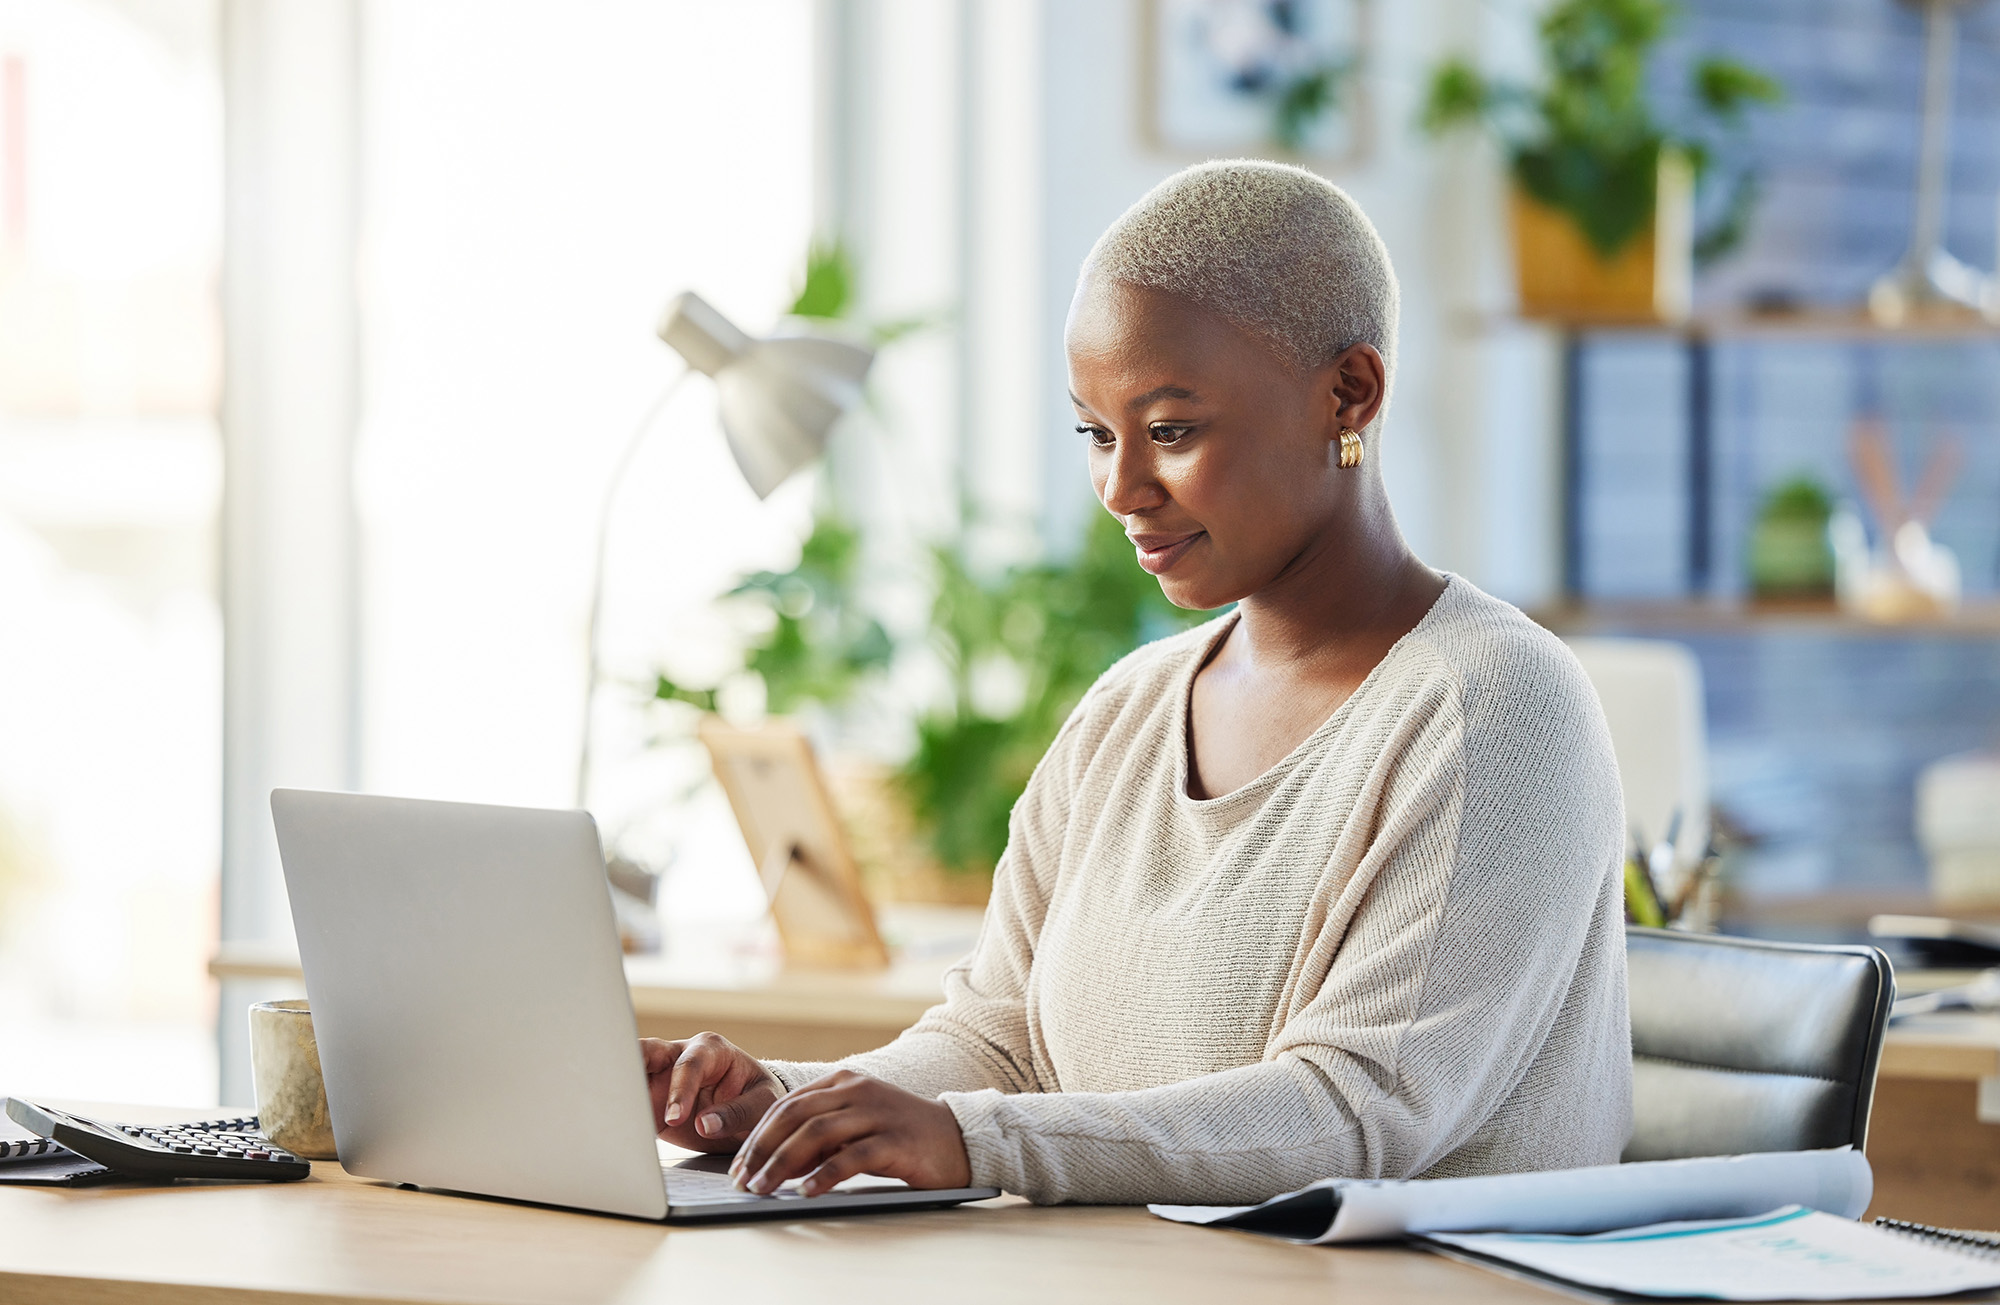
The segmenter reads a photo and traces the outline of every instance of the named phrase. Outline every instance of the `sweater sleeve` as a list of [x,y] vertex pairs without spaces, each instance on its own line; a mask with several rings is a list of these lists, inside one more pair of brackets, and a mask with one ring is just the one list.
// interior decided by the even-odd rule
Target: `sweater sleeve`
[[[1530,703],[1508,713],[1515,722],[1478,720],[1468,749],[1465,711],[1438,713],[1387,770],[1375,825],[1353,870],[1362,903],[1344,928],[1331,920],[1300,944],[1317,952],[1318,990],[1296,996],[1262,1062],[1138,1091],[1010,1095],[988,1090],[945,1093],[965,1136],[975,1183],[1000,1186],[1038,1201],[1249,1203],[1331,1176],[1410,1177],[1428,1172],[1493,1116],[1553,1036],[1585,948],[1619,942],[1615,872],[1622,848],[1616,772],[1601,719],[1588,712],[1575,729],[1548,729],[1547,703]],[[1577,1112],[1629,1118],[1629,1085],[1578,1084]],[[1580,1126],[1571,1163],[1595,1163],[1600,1130]],[[1581,1035],[1624,1037],[1624,1031],[1592,1028]]]
[[1088,697],[1071,715],[1038,765],[1010,816],[1008,845],[995,871],[993,890],[973,952],[945,973],[944,1000],[888,1046],[833,1062],[764,1062],[788,1092],[840,1068],[869,1074],[929,1098],[952,1092],[1030,1093],[1044,1091],[1033,1066],[1025,1001],[1028,977],[1053,885],[1079,753]]

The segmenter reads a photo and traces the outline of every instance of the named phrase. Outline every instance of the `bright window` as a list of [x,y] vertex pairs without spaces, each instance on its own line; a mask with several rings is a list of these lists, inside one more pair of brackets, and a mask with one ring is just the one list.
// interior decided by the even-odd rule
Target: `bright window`
[[1,1090],[207,1104],[215,1099],[214,994],[204,967],[214,944],[219,843],[221,651],[214,550],[222,467],[215,418],[221,341],[216,300],[222,178],[215,5],[199,0],[119,6],[76,0],[0,2],[0,1040]]
[[[752,332],[767,329],[792,300],[813,229],[813,8],[808,2],[571,4],[542,0],[510,6],[504,23],[479,3],[373,4],[364,11],[363,418],[358,488],[363,543],[364,785],[385,793],[539,805],[570,803],[583,701],[583,654],[596,519],[606,481],[635,421],[681,366],[653,329],[668,299],[691,287]],[[713,420],[713,387],[698,375],[679,390],[630,477],[611,538],[606,647],[608,677],[635,683],[699,637],[710,599],[743,570],[792,564],[810,512],[809,477],[760,505],[733,466]],[[679,781],[645,753],[645,716],[612,694],[595,808],[614,838],[627,818],[666,805]],[[718,807],[713,854],[744,859],[740,838]],[[748,893],[757,908],[753,875],[704,876],[703,886]]]

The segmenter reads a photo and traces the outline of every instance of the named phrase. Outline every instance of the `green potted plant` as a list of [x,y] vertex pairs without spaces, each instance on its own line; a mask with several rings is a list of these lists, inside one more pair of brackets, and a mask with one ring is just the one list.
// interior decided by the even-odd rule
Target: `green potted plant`
[[1693,185],[1712,167],[1714,133],[1737,128],[1750,105],[1777,103],[1783,92],[1772,78],[1735,60],[1711,55],[1697,60],[1690,81],[1695,110],[1683,121],[1665,122],[1647,93],[1648,59],[1679,13],[1674,0],[1558,0],[1538,23],[1544,75],[1534,87],[1486,77],[1464,59],[1446,61],[1433,73],[1421,121],[1431,135],[1483,124],[1506,149],[1514,186],[1512,213],[1522,314],[1566,320],[1655,320],[1684,314],[1695,246],[1712,255],[1741,229],[1754,192],[1747,174],[1738,177],[1723,219],[1701,240],[1692,232]]
[[1828,530],[1834,507],[1831,495],[1821,482],[1802,474],[1780,484],[1767,494],[1757,514],[1747,550],[1749,577],[1753,594],[1761,600],[1832,600],[1835,588],[1835,561]]

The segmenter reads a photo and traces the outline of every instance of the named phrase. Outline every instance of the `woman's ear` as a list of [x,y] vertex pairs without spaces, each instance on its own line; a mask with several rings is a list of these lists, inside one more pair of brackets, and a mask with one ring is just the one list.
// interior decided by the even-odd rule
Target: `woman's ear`
[[1332,417],[1336,426],[1364,432],[1379,414],[1386,396],[1386,370],[1380,354],[1371,344],[1357,343],[1339,354],[1326,369],[1331,373],[1329,389],[1333,406]]

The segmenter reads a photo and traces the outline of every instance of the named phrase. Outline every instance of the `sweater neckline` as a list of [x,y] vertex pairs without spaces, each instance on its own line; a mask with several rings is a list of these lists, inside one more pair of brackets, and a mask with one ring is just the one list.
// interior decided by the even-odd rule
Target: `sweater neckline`
[[1193,798],[1188,791],[1191,754],[1191,699],[1194,680],[1240,621],[1240,612],[1233,611],[1220,621],[1208,639],[1198,644],[1178,675],[1170,733],[1174,743],[1173,798],[1186,812],[1227,816],[1241,807],[1258,805],[1267,793],[1306,756],[1318,750],[1326,738],[1338,730],[1357,702],[1370,692],[1409,642],[1431,625],[1462,583],[1455,573],[1440,570],[1446,585],[1417,624],[1398,639],[1352,692],[1327,718],[1270,768],[1231,792],[1212,798]]

